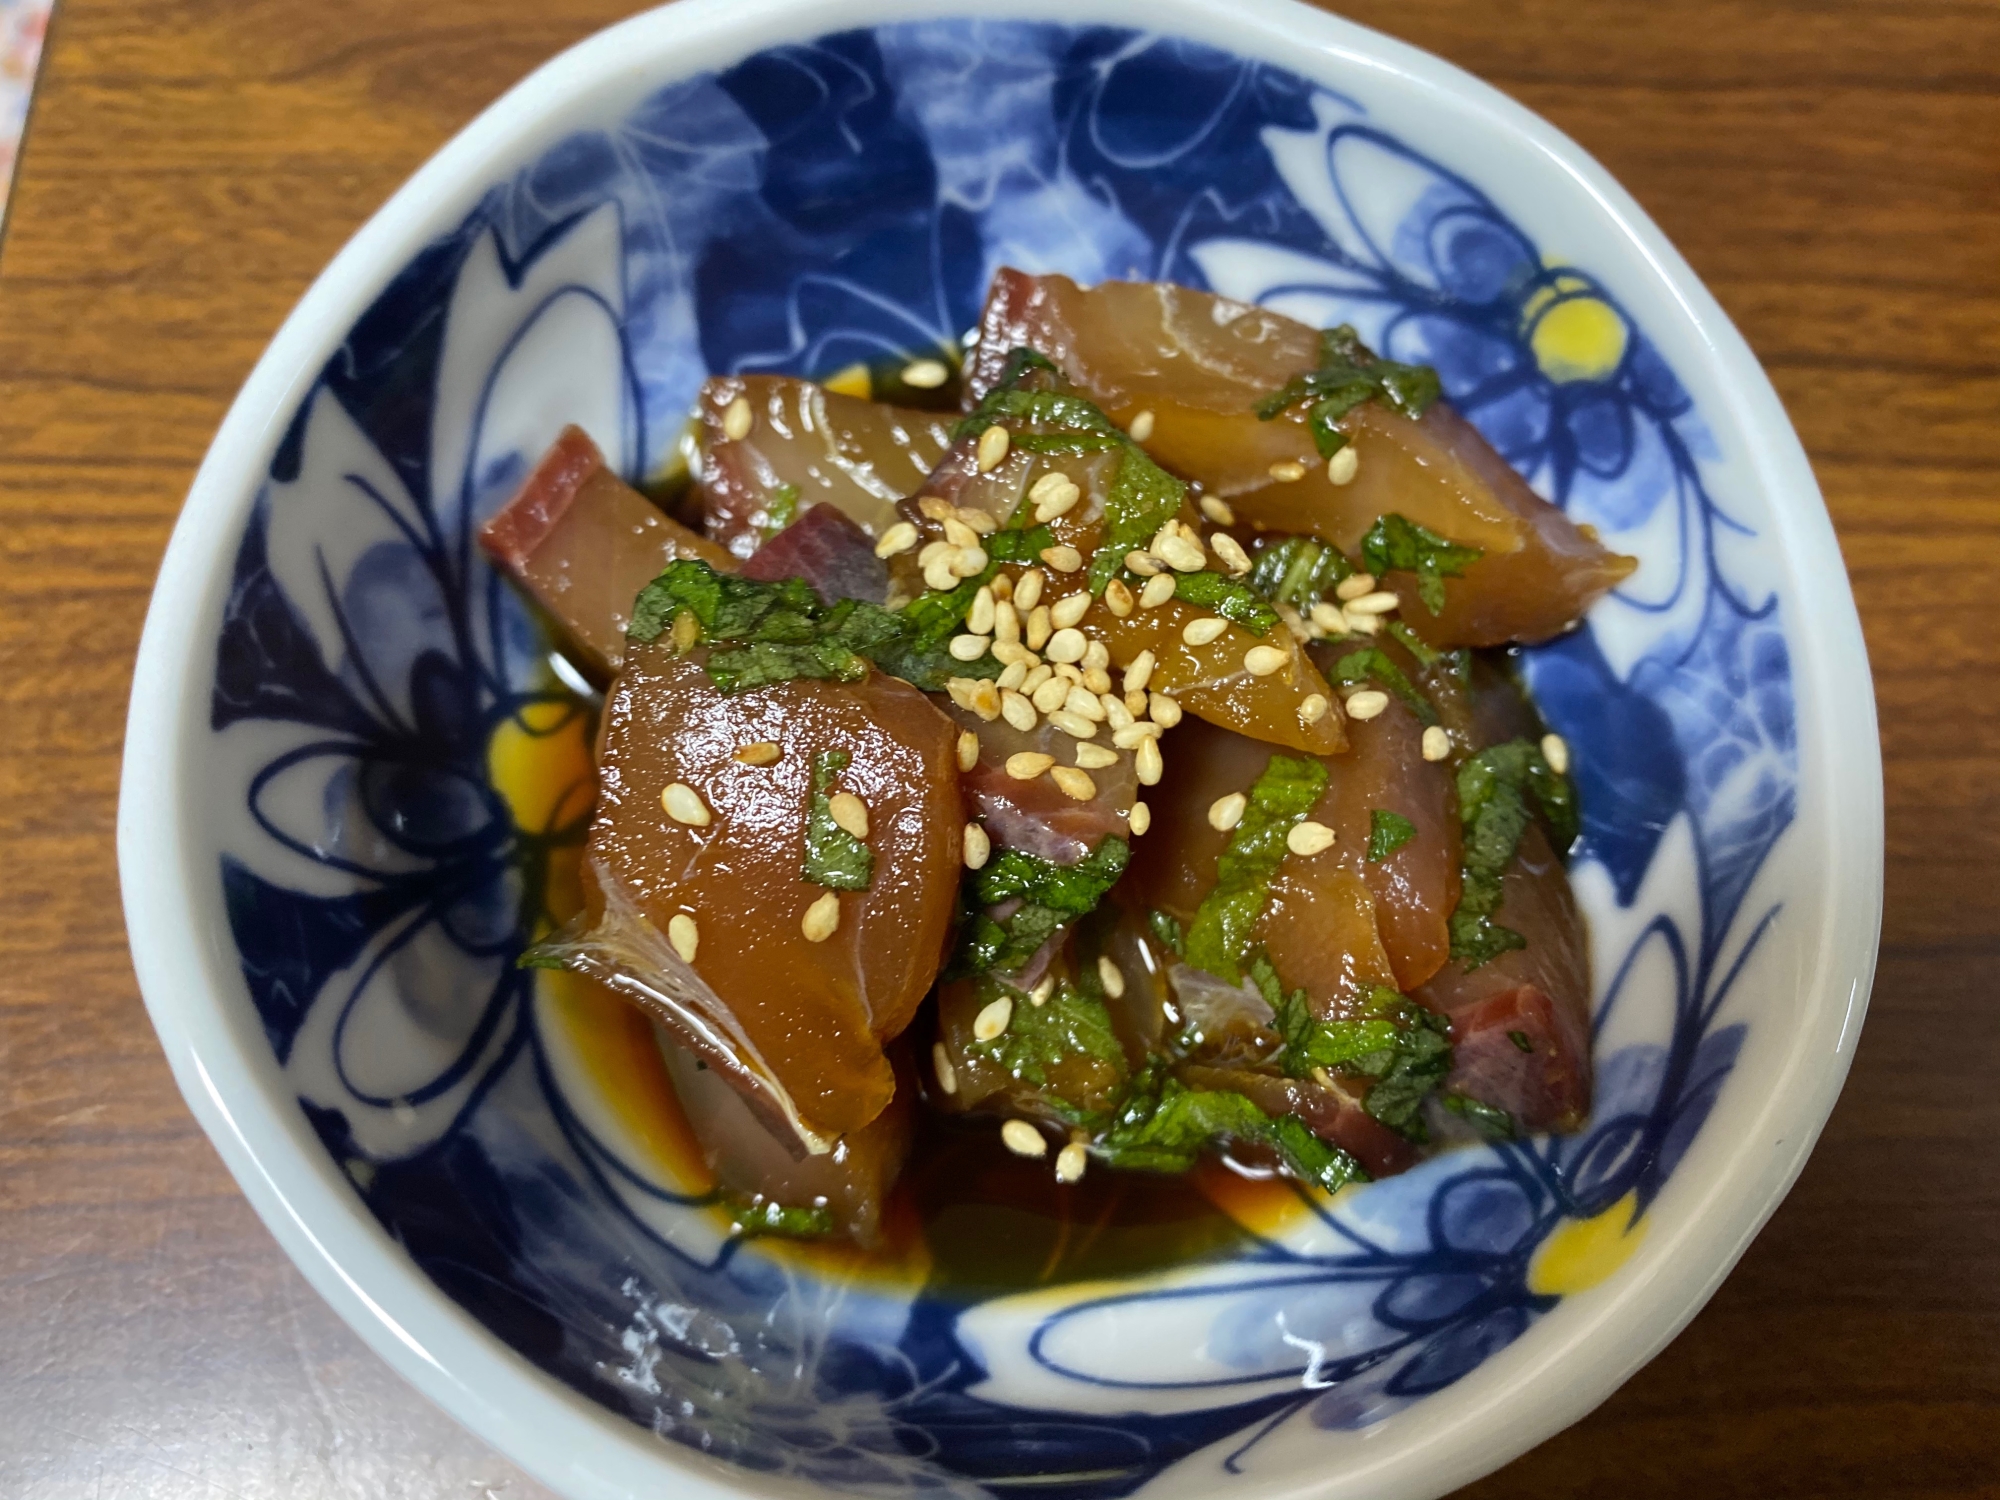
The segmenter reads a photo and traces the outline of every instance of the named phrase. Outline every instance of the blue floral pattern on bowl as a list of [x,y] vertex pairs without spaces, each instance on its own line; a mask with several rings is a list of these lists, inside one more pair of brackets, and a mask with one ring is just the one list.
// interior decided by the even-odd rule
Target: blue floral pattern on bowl
[[[1001,21],[896,24],[774,49],[664,88],[612,128],[573,135],[503,184],[382,291],[297,411],[238,552],[211,698],[218,799],[240,810],[219,872],[242,968],[266,1035],[313,1126],[383,1226],[455,1301],[546,1373],[662,1435],[758,1471],[852,1491],[1122,1495],[1182,1464],[1189,1494],[1257,1463],[1259,1443],[1288,1422],[1356,1430],[1455,1382],[1618,1261],[1724,1085],[1747,1032],[1732,987],[1778,910],[1750,899],[1753,879],[1792,819],[1797,777],[1789,662],[1775,601],[1751,586],[1759,543],[1704,486],[1713,443],[1672,369],[1589,268],[1557,264],[1475,184],[1374,124],[1364,102],[1204,47],[1116,30]],[[1243,1253],[1121,1285],[972,1303],[836,1281],[721,1235],[695,1199],[653,1170],[579,1072],[547,995],[515,963],[561,851],[581,839],[588,807],[558,793],[530,810],[495,784],[496,745],[563,732],[571,701],[549,683],[543,643],[470,538],[564,421],[581,421],[635,478],[665,463],[708,371],[832,372],[943,348],[971,324],[997,265],[1202,285],[1325,325],[1347,320],[1389,355],[1437,365],[1449,395],[1544,493],[1646,561],[1628,589],[1523,664],[1550,720],[1572,743],[1586,822],[1575,871],[1598,955],[1598,1107],[1585,1133],[1453,1153],[1305,1212]]]

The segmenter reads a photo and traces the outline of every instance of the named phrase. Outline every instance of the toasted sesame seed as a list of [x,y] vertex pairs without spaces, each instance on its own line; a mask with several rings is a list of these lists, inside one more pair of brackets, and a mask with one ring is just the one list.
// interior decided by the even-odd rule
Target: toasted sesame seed
[[1426,728],[1422,736],[1421,749],[1423,759],[1428,762],[1444,761],[1451,753],[1451,743],[1449,734],[1442,726],[1433,725]]
[[747,397],[739,395],[729,403],[723,414],[722,425],[725,438],[731,441],[740,441],[748,436],[752,429],[754,421],[753,409]]
[[1035,985],[1029,993],[1029,999],[1032,1006],[1039,1008],[1045,1005],[1055,990],[1056,980],[1053,975],[1047,975]]
[[1123,685],[1128,692],[1143,690],[1149,682],[1156,663],[1155,653],[1150,648],[1142,651],[1123,672]]
[[869,832],[869,817],[866,805],[859,797],[849,792],[841,791],[833,794],[829,799],[829,813],[836,825],[857,839],[867,840]]
[[975,661],[986,655],[991,645],[991,639],[985,635],[961,634],[950,639],[948,650],[953,659],[964,662]]
[[1058,630],[1077,625],[1087,612],[1092,602],[1089,593],[1074,593],[1056,601],[1050,608],[1051,621]]
[[695,961],[699,939],[697,923],[692,917],[684,913],[678,913],[669,919],[667,936],[673,949],[683,962],[691,964]]
[[997,605],[990,586],[981,586],[976,592],[966,618],[966,630],[973,634],[989,635],[994,633]]
[[1344,602],[1360,598],[1374,591],[1377,580],[1373,574],[1364,572],[1354,574],[1343,580],[1336,586],[1335,593],[1338,600]]
[[1357,473],[1359,456],[1357,450],[1351,446],[1345,446],[1333,455],[1327,462],[1327,476],[1332,485],[1341,486],[1351,482]]
[[734,752],[734,759],[745,765],[756,767],[766,766],[775,762],[780,758],[781,752],[780,747],[774,742],[765,741],[744,745]]
[[1570,763],[1569,749],[1566,742],[1560,735],[1549,733],[1542,738],[1540,746],[1543,757],[1551,769],[1559,775],[1566,774]]
[[1160,560],[1147,551],[1135,549],[1127,553],[1124,559],[1124,566],[1127,570],[1140,577],[1151,579],[1162,574],[1162,565]]
[[1240,575],[1248,572],[1251,566],[1251,559],[1234,537],[1224,531],[1211,534],[1209,544],[1214,553],[1232,575]]
[[1081,632],[1073,627],[1061,628],[1050,638],[1044,655],[1052,662],[1073,663],[1081,660],[1088,648],[1088,642]]
[[1146,443],[1153,434],[1155,426],[1155,414],[1149,409],[1138,412],[1132,419],[1127,430],[1129,435],[1135,442]]
[[807,909],[802,918],[801,929],[807,940],[815,943],[822,942],[831,937],[838,928],[840,911],[837,893],[829,890],[816,899]]
[[1127,618],[1132,614],[1135,606],[1134,597],[1130,589],[1121,579],[1114,577],[1107,582],[1104,594],[1104,603],[1111,614],[1116,618]]
[[943,1042],[938,1041],[933,1043],[932,1056],[935,1076],[942,1092],[948,1095],[955,1094],[957,1090],[956,1074]]
[[1019,1156],[1037,1158],[1047,1154],[1047,1140],[1036,1127],[1024,1120],[1010,1119],[1004,1123],[1001,1129],[1001,1138],[1008,1150]]
[[1181,633],[1185,644],[1198,647],[1212,643],[1223,635],[1228,627],[1227,620],[1217,616],[1200,616],[1188,622]]
[[1247,808],[1248,800],[1244,793],[1235,792],[1216,799],[1207,810],[1207,820],[1211,827],[1218,831],[1227,832],[1233,830],[1241,820]]
[[1248,649],[1243,659],[1243,666],[1251,675],[1260,677],[1272,675],[1286,665],[1290,659],[1289,653],[1278,647],[1267,645],[1260,645]]
[[978,438],[975,455],[977,470],[982,473],[991,471],[1006,459],[1010,444],[1010,435],[1006,427],[996,424],[986,428]]
[[998,717],[1000,706],[1000,690],[992,680],[978,680],[971,692],[973,710],[989,723]]
[[675,782],[666,787],[662,794],[662,805],[667,814],[677,822],[692,826],[708,826],[712,820],[711,811],[696,792],[685,783]]
[[1323,852],[1335,843],[1335,835],[1332,829],[1321,823],[1309,819],[1293,825],[1287,834],[1287,847],[1294,855],[1309,856]]
[[1336,604],[1323,601],[1313,605],[1311,612],[1311,619],[1314,626],[1323,633],[1337,634],[1345,631],[1346,625],[1345,617],[1340,607]]
[[927,568],[938,559],[948,558],[954,549],[950,543],[939,537],[927,543],[917,552],[917,561],[920,567]]
[[1135,749],[1145,740],[1157,738],[1163,731],[1157,723],[1139,722],[1113,731],[1113,745],[1119,749]]
[[1059,469],[1050,469],[1038,476],[1028,490],[1028,500],[1037,504],[1073,482],[1066,473]]
[[886,530],[874,548],[876,557],[886,559],[906,552],[917,543],[919,534],[914,524],[906,520],[894,523]]
[[1011,1021],[1014,1001],[1011,996],[1003,994],[985,1005],[976,1015],[973,1028],[975,1040],[982,1042],[991,1042],[1006,1032]]
[[1345,612],[1350,619],[1356,615],[1381,615],[1395,610],[1400,604],[1399,596],[1391,591],[1372,591],[1345,603]]
[[1086,740],[1094,737],[1097,727],[1094,721],[1060,707],[1047,714],[1049,723],[1074,738]]
[[1042,561],[1055,571],[1064,574],[1076,572],[1082,567],[1081,555],[1076,548],[1065,544],[1060,544],[1042,550],[1039,555]]
[[1181,721],[1183,711],[1177,700],[1156,690],[1150,696],[1150,717],[1164,729],[1173,727]]
[[1383,621],[1380,616],[1349,611],[1343,613],[1343,622],[1348,632],[1372,637],[1380,631]]
[[1163,760],[1156,738],[1148,737],[1139,742],[1135,750],[1135,766],[1137,778],[1142,785],[1156,785],[1163,775]]
[[1149,578],[1139,593],[1138,602],[1142,608],[1152,609],[1162,605],[1174,596],[1177,586],[1176,574],[1164,572]]
[[927,588],[933,591],[948,591],[956,587],[960,577],[952,567],[956,549],[948,549],[922,565],[922,576]]
[[1025,781],[1034,779],[1047,772],[1054,763],[1054,758],[1048,754],[1037,752],[1018,752],[1009,756],[1005,764],[1006,771],[1011,778]]
[[979,740],[974,732],[967,730],[959,734],[956,746],[956,756],[959,769],[968,772],[976,767],[979,756]]
[[926,390],[940,388],[949,377],[949,369],[943,362],[933,359],[919,359],[907,364],[901,371],[902,383],[913,388]]
[[1002,690],[1018,689],[1025,680],[1029,670],[1025,648],[1005,642],[996,642],[993,651],[994,656],[1006,665],[995,684]]
[[1030,699],[1017,690],[1004,690],[1002,694],[1002,716],[1010,726],[1023,733],[1032,732],[1038,722],[1036,709]]
[[990,514],[978,508],[958,508],[955,513],[957,518],[980,536],[990,535],[998,529],[998,521]]
[[1203,495],[1200,500],[1200,508],[1205,516],[1216,524],[1226,526],[1235,524],[1236,517],[1232,507],[1219,496]]
[[1386,710],[1389,700],[1386,692],[1374,689],[1365,689],[1349,696],[1345,704],[1346,712],[1350,718],[1360,721],[1372,720]]
[[1127,690],[1124,694],[1122,701],[1129,714],[1135,718],[1147,712],[1147,694],[1142,690]]
[[1207,566],[1207,554],[1201,543],[1182,534],[1178,534],[1157,541],[1152,550],[1163,561],[1177,571],[1185,573],[1201,571]]
[[983,868],[989,859],[991,851],[991,837],[979,822],[968,822],[963,829],[963,862],[966,869],[977,870]]
[[1037,604],[1029,613],[1025,633],[1026,644],[1032,650],[1040,650],[1045,647],[1054,629],[1048,605]]
[[957,548],[974,547],[980,545],[980,534],[972,529],[957,513],[943,520],[944,539],[952,546]]
[[1031,695],[1054,675],[1054,669],[1046,664],[1038,663],[1031,667],[1028,675],[1021,685],[1021,691]]
[[1074,800],[1087,801],[1095,797],[1097,792],[1096,784],[1086,771],[1075,767],[1055,766],[1050,770],[1049,776],[1063,792]]
[[[991,682],[968,678],[953,678],[946,681],[946,692],[954,703],[990,722],[999,716],[999,691]],[[989,691],[991,695],[990,705],[987,696]]]
[[1071,686],[1065,696],[1064,709],[1090,721],[1102,721],[1105,715],[1101,702],[1085,685],[1080,684]]
[[976,576],[984,571],[989,561],[988,555],[982,547],[974,545],[958,547],[949,557],[952,571],[959,577],[963,578]]
[[1319,722],[1328,712],[1330,704],[1326,695],[1314,692],[1300,702],[1297,713],[1302,724],[1309,725]]
[[929,495],[918,498],[919,513],[930,521],[941,522],[957,515],[957,507],[950,502],[938,497]]
[[[1083,1143],[1074,1141],[1063,1146],[1057,1154],[1054,1167],[1054,1174],[1057,1182],[1065,1185],[1077,1182],[1085,1175],[1088,1161],[1087,1149]],[[1149,412],[1140,415],[1150,417]]]
[[691,610],[682,609],[676,613],[671,630],[671,642],[676,653],[683,654],[692,649],[700,637],[701,623]]
[[1013,583],[1009,574],[1003,573],[996,574],[989,586],[998,605],[1012,599]]
[[1070,685],[1061,675],[1050,675],[1029,694],[1034,707],[1043,713],[1059,710],[1066,698]]
[[1045,489],[1039,482],[1030,496],[1034,501],[1034,519],[1040,525],[1067,514],[1080,500],[1082,492],[1076,484],[1058,472],[1044,477],[1061,481]]
[[1304,465],[1290,460],[1271,464],[1268,471],[1270,479],[1282,483],[1292,483],[1303,479],[1307,471]]
[[1103,708],[1105,720],[1114,731],[1130,727],[1135,721],[1135,716],[1123,699],[1107,691],[1099,695],[1099,701]]
[[[1110,664],[1109,647],[1100,639],[1088,640],[1085,653],[1081,660],[1082,667],[1086,672],[1103,670],[1107,672]],[[1105,683],[1108,687],[1108,676]]]
[[1131,833],[1137,837],[1146,833],[1150,827],[1151,813],[1149,806],[1143,801],[1135,801],[1128,815],[1128,825]]
[[1077,766],[1086,770],[1099,770],[1106,769],[1117,764],[1118,756],[1114,750],[1093,744],[1079,743],[1076,750],[1075,758]]
[[1031,611],[1040,600],[1046,577],[1037,569],[1028,569],[1021,573],[1014,583],[1013,601],[1018,611]]

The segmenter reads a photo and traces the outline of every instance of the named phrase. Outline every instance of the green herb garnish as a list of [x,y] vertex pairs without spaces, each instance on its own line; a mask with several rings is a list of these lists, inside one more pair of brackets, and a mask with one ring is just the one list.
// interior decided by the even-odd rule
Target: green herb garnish
[[1382,862],[1416,837],[1416,828],[1411,821],[1392,811],[1383,809],[1371,809],[1371,829],[1365,857],[1370,862]]
[[719,1200],[740,1234],[747,1238],[768,1236],[797,1239],[815,1239],[829,1237],[835,1229],[830,1209],[824,1204],[801,1207],[786,1206],[764,1198],[726,1194]]
[[1391,620],[1386,627],[1386,632],[1408,650],[1422,668],[1428,668],[1443,660],[1446,654],[1435,649],[1414,632],[1406,623],[1400,620]]
[[1362,540],[1362,556],[1366,566],[1379,578],[1392,570],[1414,572],[1419,580],[1419,595],[1433,616],[1441,611],[1445,601],[1443,578],[1460,576],[1484,555],[1480,548],[1457,544],[1421,525],[1393,512],[1380,516]]
[[829,791],[836,776],[850,764],[851,756],[847,751],[826,751],[815,756],[812,765],[813,788],[806,829],[804,879],[832,889],[853,891],[866,890],[871,882],[875,857],[866,844],[836,823],[830,811]]
[[1347,558],[1335,547],[1310,536],[1291,536],[1265,547],[1255,556],[1247,583],[1269,601],[1289,605],[1303,614],[1308,613],[1354,571]]
[[1338,658],[1328,676],[1329,681],[1341,686],[1355,686],[1371,680],[1395,695],[1427,726],[1437,723],[1436,710],[1395,662],[1380,647],[1368,646],[1350,650]]
[[1411,419],[1418,419],[1442,394],[1438,377],[1433,368],[1382,359],[1364,346],[1352,326],[1342,325],[1321,333],[1320,367],[1295,377],[1254,407],[1259,419],[1270,421],[1296,406],[1309,403],[1308,423],[1321,457],[1330,457],[1347,444],[1347,436],[1336,424],[1357,405],[1378,398]]
[[1186,939],[1187,961],[1231,983],[1239,983],[1254,930],[1268,899],[1270,880],[1287,853],[1286,835],[1318,802],[1329,778],[1325,764],[1313,759],[1274,755],[1249,791],[1247,807],[1217,865],[1218,881],[1202,901]]
[[1469,1122],[1483,1138],[1491,1142],[1506,1142],[1516,1138],[1517,1128],[1513,1117],[1508,1112],[1465,1095],[1447,1092],[1442,1098],[1443,1107]]
[[1176,575],[1175,597],[1195,607],[1208,610],[1240,625],[1259,636],[1266,634],[1279,623],[1279,616],[1248,583],[1210,570]]
[[1533,1042],[1524,1030],[1510,1030],[1506,1033],[1510,1041],[1517,1049],[1525,1054],[1532,1054],[1534,1050]]
[[781,483],[770,494],[765,503],[765,520],[760,530],[766,540],[789,525],[796,518],[800,493],[796,485]]
[[1469,972],[1505,952],[1526,946],[1522,935],[1492,920],[1504,897],[1504,874],[1514,859],[1531,815],[1528,799],[1531,794],[1555,832],[1558,848],[1566,848],[1577,832],[1577,812],[1569,781],[1549,767],[1538,746],[1523,738],[1490,747],[1467,759],[1457,771],[1457,787],[1464,838],[1461,898],[1449,921],[1452,954]]
[[1449,1072],[1452,1058],[1448,1020],[1390,987],[1375,986],[1355,1013],[1338,1021],[1322,1021],[1313,1015],[1304,989],[1285,992],[1267,955],[1260,950],[1251,958],[1250,975],[1274,1010],[1274,1027],[1285,1044],[1278,1060],[1289,1076],[1304,1077],[1316,1069],[1374,1080],[1363,1102],[1368,1114],[1415,1141],[1427,1139],[1420,1116],[1423,1102]]
[[1189,1089],[1166,1072],[1163,1061],[1155,1058],[1134,1080],[1109,1127],[1092,1142],[1091,1151],[1114,1167],[1174,1173],[1189,1171],[1203,1150],[1232,1141],[1260,1144],[1273,1148],[1297,1177],[1333,1193],[1351,1183],[1370,1180],[1351,1154],[1317,1138],[1295,1116],[1270,1117],[1240,1093]]
[[1185,955],[1185,932],[1179,920],[1163,910],[1153,909],[1147,913],[1147,925],[1154,938],[1166,949],[1178,957]]
[[[1015,849],[999,850],[984,868],[966,877],[964,899],[973,912],[964,925],[953,969],[958,975],[1013,970],[1025,963],[1062,925],[1092,911],[1123,872],[1131,854],[1127,841],[1109,834],[1081,860],[1072,865],[1061,865]],[[1002,922],[987,916],[983,910],[1017,898],[1022,904]]]
[[[1126,1061],[1101,994],[1067,979],[1058,982],[1041,1006],[1034,1005],[1027,994],[989,979],[981,981],[979,998],[982,1005],[1006,992],[1015,1000],[1007,1029],[991,1041],[971,1043],[969,1053],[994,1061],[1013,1078],[1041,1090],[1050,1087],[1050,1071],[1073,1059],[1087,1058],[1114,1072],[1114,1090],[1126,1078]],[[1072,1109],[1084,1108],[1078,1101],[1069,1100]]]

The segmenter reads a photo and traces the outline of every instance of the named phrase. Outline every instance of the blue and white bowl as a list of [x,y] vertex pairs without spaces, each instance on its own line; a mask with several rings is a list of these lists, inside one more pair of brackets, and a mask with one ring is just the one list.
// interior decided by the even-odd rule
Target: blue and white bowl
[[[953,1494],[1431,1497],[1489,1470],[1594,1407],[1696,1312],[1794,1179],[1846,1074],[1872,975],[1881,890],[1881,782],[1864,648],[1830,527],[1799,444],[1747,347],[1671,246],[1599,166],[1525,109],[1433,58],[1287,0],[1031,0],[996,20],[965,0],[683,0],[585,42],[511,91],[425,167],[336,258],[271,344],[213,443],[166,557],[137,666],[118,830],[127,916],[143,990],[181,1086],[246,1193],[307,1276],[378,1351],[445,1408],[566,1495]],[[1575,751],[1587,830],[1574,871],[1596,958],[1598,1109],[1584,1134],[1466,1151],[1244,1231],[1240,1250],[1156,1275],[969,1302],[832,1273],[823,1258],[726,1239],[614,1080],[569,997],[512,964],[583,804],[528,776],[574,726],[551,701],[542,645],[469,536],[565,422],[581,422],[632,476],[659,468],[705,373],[764,369],[809,375],[934,349],[968,327],[998,265],[1202,285],[1324,325],[1347,320],[1390,355],[1437,365],[1449,395],[1541,490],[1643,566],[1579,631],[1528,656],[1534,690]]]

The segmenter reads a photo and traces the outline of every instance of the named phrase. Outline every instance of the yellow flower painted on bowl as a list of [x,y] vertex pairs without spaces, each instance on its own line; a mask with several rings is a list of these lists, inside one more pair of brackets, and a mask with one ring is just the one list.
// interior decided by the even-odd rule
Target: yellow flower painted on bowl
[[1609,1208],[1590,1218],[1569,1220],[1551,1232],[1538,1251],[1529,1270],[1528,1287],[1535,1295],[1568,1296],[1597,1286],[1617,1271],[1644,1240],[1650,1221],[1637,1218],[1637,1193],[1628,1193]]
[[1621,313],[1599,296],[1593,283],[1578,275],[1558,272],[1534,290],[1522,307],[1522,332],[1542,374],[1558,384],[1594,382],[1607,379],[1618,371],[1630,342],[1630,329]]
[[[580,868],[583,824],[595,795],[595,770],[592,755],[594,716],[582,701],[568,697],[531,701],[497,725],[487,744],[488,780],[526,844],[530,861],[538,851],[544,858],[539,906],[532,923],[537,936],[560,924],[581,907]],[[575,836],[558,840],[557,835],[567,832]]]

